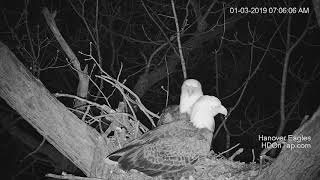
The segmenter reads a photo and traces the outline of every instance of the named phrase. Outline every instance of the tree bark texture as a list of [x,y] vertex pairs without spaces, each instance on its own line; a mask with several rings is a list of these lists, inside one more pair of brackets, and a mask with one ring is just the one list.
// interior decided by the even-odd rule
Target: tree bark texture
[[54,97],[50,93],[39,80],[34,77],[8,48],[8,47],[0,42],[0,96],[14,109],[59,151],[70,160],[86,174],[89,175],[95,147],[96,141],[98,137],[98,132],[80,120],[61,103]]
[[286,141],[288,142],[284,145],[293,144],[296,146],[298,144],[311,144],[311,148],[295,148],[291,149],[287,148],[282,148],[281,152],[275,161],[259,176],[258,180],[272,180],[276,179],[291,180],[303,180],[320,179],[320,130],[320,106],[317,111],[313,114],[312,118],[300,126],[292,135],[298,137],[304,136],[305,137],[311,136],[311,141],[306,141],[304,140],[300,142],[290,141]]

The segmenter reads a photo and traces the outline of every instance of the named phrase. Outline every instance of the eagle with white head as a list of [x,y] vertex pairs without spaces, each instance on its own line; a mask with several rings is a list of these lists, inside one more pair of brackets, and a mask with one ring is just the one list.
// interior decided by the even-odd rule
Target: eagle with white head
[[189,117],[191,112],[191,109],[193,105],[199,97],[203,96],[202,88],[200,82],[194,79],[188,79],[186,80],[185,80],[181,88],[180,103],[180,105],[172,105],[167,107],[163,110],[157,123],[157,127],[158,126],[169,123],[173,121],[174,121]]
[[180,105],[179,107],[180,113],[187,113],[189,116],[191,113],[191,109],[194,103],[202,96],[203,96],[202,88],[200,82],[194,79],[189,79],[185,80],[181,88]]
[[225,117],[227,114],[227,109],[222,105],[220,100],[217,98],[213,96],[204,95],[199,98],[198,99],[194,104],[191,110],[191,115],[190,120],[193,125],[197,128],[202,129],[202,128],[206,128],[213,132],[215,128],[215,122],[213,118],[214,117],[219,113],[224,115]]
[[[215,122],[214,124],[214,116],[219,113],[227,116],[227,110],[222,105],[219,99],[212,96],[201,96],[188,100],[182,98],[180,102],[183,107],[179,108],[181,112],[189,114],[191,116],[184,116],[187,118],[180,118],[169,123],[164,124],[134,140],[125,145],[126,146],[112,153],[107,157],[108,161],[117,161],[121,169],[128,171],[134,169],[152,177],[160,176],[164,179],[179,179],[194,169],[194,165],[197,161],[206,157],[209,154]],[[186,92],[189,97],[195,92],[202,94],[201,86],[199,82],[201,92],[189,90],[184,91],[184,86],[183,85],[181,97],[187,97],[182,95],[182,94]],[[191,87],[192,88],[197,86],[188,85],[187,88]],[[188,105],[182,103],[190,103]]]

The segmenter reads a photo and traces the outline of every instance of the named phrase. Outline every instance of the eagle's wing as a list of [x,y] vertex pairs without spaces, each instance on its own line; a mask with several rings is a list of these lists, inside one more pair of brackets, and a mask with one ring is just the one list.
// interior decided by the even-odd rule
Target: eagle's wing
[[152,130],[151,133],[147,133],[142,137],[129,144],[129,145],[111,154],[110,157],[120,153],[122,154],[118,161],[120,167],[125,170],[135,169],[150,176],[156,176],[169,173],[180,172],[190,169],[195,162],[200,158],[205,156],[210,149],[210,145],[205,137],[198,133],[197,129],[180,129],[183,121],[161,126],[159,129]]

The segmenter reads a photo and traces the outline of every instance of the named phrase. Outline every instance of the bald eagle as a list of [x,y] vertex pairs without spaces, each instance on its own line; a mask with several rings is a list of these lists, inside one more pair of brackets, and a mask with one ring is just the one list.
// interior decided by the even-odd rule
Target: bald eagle
[[194,165],[197,161],[206,157],[209,153],[214,127],[214,116],[219,113],[227,116],[227,110],[223,107],[218,99],[212,96],[202,96],[196,100],[196,101],[188,113],[190,112],[190,118],[183,119],[164,124],[134,140],[129,143],[124,147],[112,153],[107,157],[109,161],[117,161],[121,169],[128,171],[132,169],[135,169],[149,176],[160,176],[164,179],[179,179],[186,174],[183,174],[191,171],[194,169]]
[[157,127],[158,126],[169,123],[173,121],[184,119],[189,117],[191,112],[191,108],[198,98],[202,96],[203,95],[202,88],[200,82],[194,79],[189,79],[185,80],[181,88],[180,105],[172,105],[167,107],[163,110],[157,123]]

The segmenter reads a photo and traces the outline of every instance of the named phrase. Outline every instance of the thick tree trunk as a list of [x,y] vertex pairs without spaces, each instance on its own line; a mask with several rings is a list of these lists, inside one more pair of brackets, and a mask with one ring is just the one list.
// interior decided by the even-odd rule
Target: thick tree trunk
[[[313,115],[311,119],[310,119],[300,127],[293,133],[293,136],[298,137],[310,137],[310,141],[303,138],[301,142],[296,142],[292,140],[287,142],[284,146],[293,145],[295,146],[293,149],[288,148],[283,148],[280,154],[277,158],[257,179],[266,180],[282,179],[283,180],[291,180],[295,179],[304,180],[319,179],[320,177],[320,130],[320,106],[317,111]],[[303,149],[303,146],[310,144],[312,147],[305,146]],[[299,143],[299,149],[297,146]]]
[[93,157],[96,140],[98,137],[98,132],[80,120],[72,113],[60,102],[54,97],[50,93],[39,80],[34,77],[5,45],[0,42],[0,96],[26,120],[59,151],[70,160],[86,174],[89,174]]

